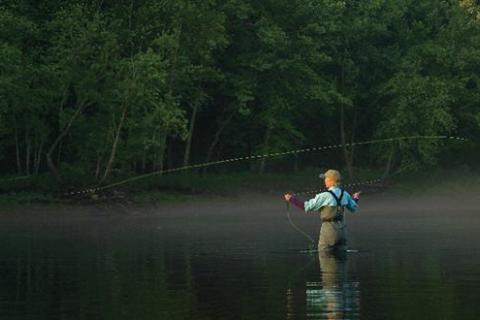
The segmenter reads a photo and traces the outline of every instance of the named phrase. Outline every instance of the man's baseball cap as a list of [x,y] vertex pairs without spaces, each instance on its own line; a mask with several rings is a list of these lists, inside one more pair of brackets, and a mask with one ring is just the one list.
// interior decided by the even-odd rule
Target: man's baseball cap
[[328,177],[332,179],[334,182],[339,183],[341,182],[341,175],[339,171],[332,169],[330,169],[325,172],[326,173],[321,173],[319,176],[320,179],[324,179]]

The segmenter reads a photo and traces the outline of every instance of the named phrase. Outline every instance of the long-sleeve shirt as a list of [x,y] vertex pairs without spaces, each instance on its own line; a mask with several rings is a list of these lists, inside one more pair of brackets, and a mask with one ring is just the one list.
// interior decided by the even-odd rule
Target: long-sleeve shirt
[[[290,198],[290,202],[297,207],[306,211],[318,211],[321,207],[328,206],[336,206],[337,204],[336,200],[333,195],[328,192],[324,192],[317,194],[314,198],[304,202],[302,202],[298,199],[294,197]],[[351,195],[345,190],[343,196],[341,200],[341,205],[347,207],[351,212],[355,212],[358,207],[357,203],[358,199],[353,199]],[[334,192],[333,193],[339,198],[342,190],[338,187],[332,187],[327,190]]]

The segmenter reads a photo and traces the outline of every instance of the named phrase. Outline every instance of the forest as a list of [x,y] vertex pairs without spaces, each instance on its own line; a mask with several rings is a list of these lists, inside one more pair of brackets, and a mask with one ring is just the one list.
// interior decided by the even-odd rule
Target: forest
[[[0,6],[0,175],[7,190],[10,179],[26,178],[42,182],[43,188],[52,189],[103,185],[122,179],[173,168],[249,155],[262,154],[340,143],[343,147],[331,155],[294,157],[278,160],[266,158],[199,170],[203,174],[214,174],[219,171],[234,172],[275,173],[334,164],[353,178],[359,168],[376,168],[386,175],[405,170],[423,170],[438,166],[475,168],[479,160],[480,113],[480,4],[475,0],[91,0],[3,0]],[[439,136],[462,137],[469,140],[466,144],[440,140],[397,141],[358,148],[351,146],[351,142],[412,136]]]

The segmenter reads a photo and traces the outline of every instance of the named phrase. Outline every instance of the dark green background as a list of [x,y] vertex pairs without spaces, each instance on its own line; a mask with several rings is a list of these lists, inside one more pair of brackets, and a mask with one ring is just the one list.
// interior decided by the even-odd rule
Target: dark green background
[[470,139],[470,143],[460,144],[444,141],[419,141],[397,142],[354,149],[348,148],[320,156],[306,155],[275,160],[253,161],[209,170],[235,172],[283,172],[305,167],[337,167],[354,176],[358,168],[375,168],[388,174],[403,169],[424,169],[439,164],[444,167],[473,166],[478,163],[480,40],[479,5],[474,1],[400,0],[337,1],[329,0],[251,0],[99,1],[2,1],[0,9],[0,172],[7,176],[35,176],[33,189],[78,188],[186,164],[316,146],[412,135],[453,135]]

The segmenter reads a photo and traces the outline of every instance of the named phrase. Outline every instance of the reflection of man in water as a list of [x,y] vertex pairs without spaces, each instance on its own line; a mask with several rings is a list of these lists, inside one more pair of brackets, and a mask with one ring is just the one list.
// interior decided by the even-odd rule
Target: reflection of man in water
[[359,295],[358,282],[350,282],[347,278],[347,263],[345,253],[333,255],[320,250],[319,255],[319,259],[321,275],[321,282],[306,282],[306,299],[307,305],[306,307],[307,319],[356,319],[359,315]]
[[346,252],[334,254],[319,251],[319,257],[320,273],[315,272],[315,276],[306,281],[299,287],[289,287],[286,292],[287,298],[286,303],[287,319],[358,319],[360,315],[360,298],[359,283],[348,279],[348,269]]
[[353,197],[346,191],[341,188],[341,174],[336,170],[329,170],[320,176],[324,179],[325,187],[329,190],[318,194],[313,199],[303,202],[299,200],[291,194],[285,194],[285,200],[291,203],[297,207],[305,211],[320,211],[321,221],[321,225],[319,241],[318,245],[319,251],[331,252],[336,251],[342,251],[346,250],[346,226],[344,220],[344,209],[345,207],[352,212],[356,211],[359,198],[360,192],[353,193]]

